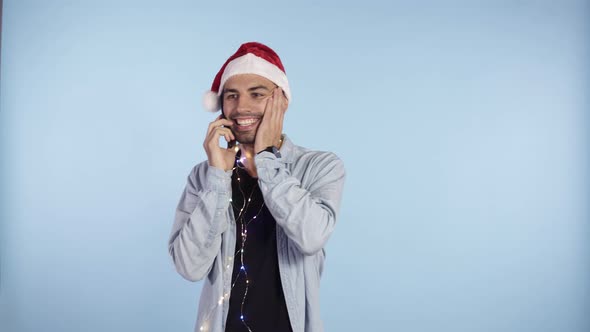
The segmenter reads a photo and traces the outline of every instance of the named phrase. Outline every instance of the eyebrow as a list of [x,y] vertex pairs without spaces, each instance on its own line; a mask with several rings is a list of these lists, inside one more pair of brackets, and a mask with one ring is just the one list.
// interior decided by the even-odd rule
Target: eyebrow
[[234,89],[224,89],[223,92],[223,94],[230,92],[234,93],[238,93],[238,90]]
[[263,89],[269,91],[271,90],[267,87],[263,85],[257,85],[259,86],[255,86],[248,89],[248,91],[252,91],[260,89]]
[[[267,87],[263,85],[259,85],[247,89],[247,91],[251,92],[259,89],[263,89],[269,91],[271,90]],[[223,92],[224,94],[229,92],[234,93],[238,93],[240,92],[236,89],[231,89],[224,89]]]

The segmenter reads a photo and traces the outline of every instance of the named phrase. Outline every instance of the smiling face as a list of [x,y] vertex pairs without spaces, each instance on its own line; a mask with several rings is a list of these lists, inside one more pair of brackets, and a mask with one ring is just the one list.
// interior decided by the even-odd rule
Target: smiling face
[[222,97],[223,112],[226,118],[233,121],[232,129],[237,141],[243,144],[254,144],[257,131],[263,116],[268,99],[276,86],[273,82],[261,76],[253,74],[239,74],[231,77],[225,82]]

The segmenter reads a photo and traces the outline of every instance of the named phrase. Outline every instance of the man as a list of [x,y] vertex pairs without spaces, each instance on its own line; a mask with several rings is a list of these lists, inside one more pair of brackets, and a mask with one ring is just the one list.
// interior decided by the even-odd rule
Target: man
[[[342,162],[334,153],[314,151],[295,145],[282,131],[283,119],[292,95],[281,59],[273,50],[263,44],[252,42],[243,44],[225,63],[219,71],[205,100],[205,107],[212,111],[221,110],[221,114],[209,125],[203,145],[208,159],[194,167],[188,177],[188,182],[179,202],[169,241],[169,251],[178,272],[185,278],[192,281],[204,279],[195,331],[315,332],[323,330],[319,314],[319,284],[325,256],[324,247],[335,226],[345,174]],[[228,141],[228,148],[218,146],[221,135]]]

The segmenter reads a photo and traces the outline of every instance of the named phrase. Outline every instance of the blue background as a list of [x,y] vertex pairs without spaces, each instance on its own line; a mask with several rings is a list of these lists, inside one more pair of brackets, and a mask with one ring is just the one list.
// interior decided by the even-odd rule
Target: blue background
[[282,56],[294,95],[285,122],[285,132],[299,145],[336,152],[346,163],[347,179],[338,226],[328,245],[326,268],[322,283],[322,313],[327,331],[448,331],[575,332],[590,331],[590,210],[588,85],[589,7],[584,1],[432,1],[413,4],[409,1],[318,2],[76,1],[5,1],[3,12],[0,123],[1,171],[1,233],[0,331],[192,331],[201,284],[187,282],[175,272],[166,248],[176,205],[191,167],[206,157],[201,145],[212,114],[202,111],[201,98],[222,63],[244,42],[254,40],[269,44]]

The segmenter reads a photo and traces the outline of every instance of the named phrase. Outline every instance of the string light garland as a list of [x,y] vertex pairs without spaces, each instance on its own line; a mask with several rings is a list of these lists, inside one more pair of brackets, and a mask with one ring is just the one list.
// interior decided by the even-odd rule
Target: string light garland
[[[247,228],[249,224],[259,216],[263,209],[264,205],[264,200],[255,215],[246,222],[245,213],[248,209],[252,200],[252,196],[256,189],[257,183],[256,180],[255,185],[247,199],[241,185],[239,170],[241,169],[245,169],[243,162],[238,154],[236,157],[236,163],[237,167],[232,167],[232,172],[235,172],[241,194],[243,199],[242,206],[239,210],[238,217],[235,219],[237,224],[239,224],[241,237],[240,246],[233,256],[227,257],[230,261],[238,255],[240,255],[240,269],[238,274],[232,282],[229,293],[225,293],[218,301],[216,305],[221,306],[224,302],[229,300],[229,295],[242,275],[245,279],[245,288],[240,305],[240,320],[249,332],[253,332],[249,325],[247,324],[245,314],[244,307],[248,292],[250,283],[245,262],[245,247],[248,235]],[[209,330],[208,328],[209,318],[215,309],[214,305],[209,311],[204,321],[199,330],[204,332]],[[230,197],[229,201],[232,206],[237,210],[232,199]],[[226,266],[226,274],[231,266],[228,261],[228,263]],[[236,297],[238,294],[234,294]]]
[[[250,282],[245,263],[245,248],[248,235],[248,231],[247,227],[249,223],[256,219],[264,207],[264,201],[255,215],[246,222],[245,216],[245,212],[250,206],[252,196],[257,187],[253,187],[247,201],[244,199],[243,203],[236,221],[239,224],[240,228],[241,239],[240,248],[236,254],[239,253],[241,266],[238,274],[232,284],[232,291],[239,278],[243,275],[245,279],[245,288],[240,307],[240,319],[242,323],[248,330],[249,332],[253,332],[246,322],[244,314],[244,307],[248,292]],[[243,198],[246,196],[241,186],[239,171],[243,167],[235,167],[234,169],[238,183],[239,188]],[[254,185],[258,185],[256,181]]]

